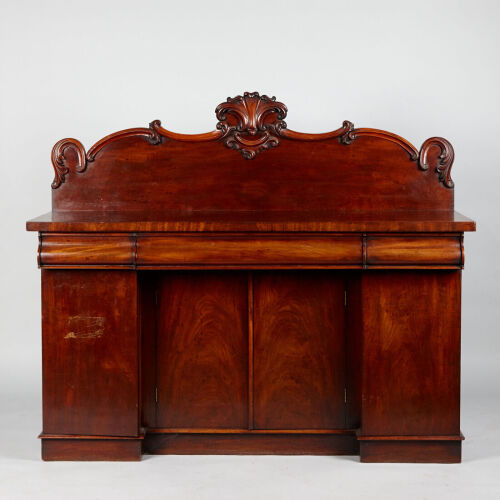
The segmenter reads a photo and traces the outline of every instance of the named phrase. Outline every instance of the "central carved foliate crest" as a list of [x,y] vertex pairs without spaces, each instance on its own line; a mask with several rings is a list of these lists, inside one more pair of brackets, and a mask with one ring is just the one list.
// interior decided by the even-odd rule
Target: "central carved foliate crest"
[[277,102],[275,97],[262,96],[257,92],[245,92],[243,96],[239,95],[233,98],[228,98],[226,102],[220,104],[216,109],[216,115],[218,119],[217,128],[222,131],[222,140],[227,147],[240,151],[244,159],[253,159],[261,151],[278,146],[280,142],[279,136],[282,130],[286,127],[286,123],[283,121],[287,114],[287,108],[283,103]]

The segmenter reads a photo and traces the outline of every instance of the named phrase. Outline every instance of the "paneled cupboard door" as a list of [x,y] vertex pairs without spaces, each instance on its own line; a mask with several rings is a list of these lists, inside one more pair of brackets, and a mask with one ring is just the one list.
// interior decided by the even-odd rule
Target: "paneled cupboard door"
[[271,271],[273,272],[254,272],[254,424],[256,429],[345,429],[344,377],[344,334],[345,311],[344,298],[344,280],[341,273],[318,271]]
[[157,338],[157,386],[158,392],[157,427],[164,428],[202,429],[241,428],[246,429],[248,425],[248,309],[247,291],[248,275],[243,272],[197,271],[163,272],[158,281]]

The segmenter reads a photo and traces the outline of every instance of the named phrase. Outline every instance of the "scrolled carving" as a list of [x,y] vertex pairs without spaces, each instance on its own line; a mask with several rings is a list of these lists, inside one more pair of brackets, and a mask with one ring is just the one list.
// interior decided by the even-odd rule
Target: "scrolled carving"
[[85,171],[87,166],[87,161],[88,161],[84,147],[78,140],[70,138],[66,138],[57,142],[53,148],[51,156],[52,162],[55,172],[55,176],[51,185],[53,189],[58,188],[61,184],[65,182],[65,176],[69,173],[69,169],[66,165],[66,160],[65,153],[68,149],[72,149],[76,153],[78,161],[74,171],[81,173]]
[[347,145],[352,143],[356,137],[354,133],[354,124],[351,122],[347,120],[346,119],[343,123],[343,127],[342,128],[343,132],[341,136],[339,138],[340,142]]
[[[352,122],[345,120],[341,128],[329,132],[316,134],[298,132],[288,129],[285,120],[287,113],[287,107],[275,98],[255,92],[246,92],[218,105],[215,111],[218,121],[216,129],[208,133],[196,134],[185,134],[172,132],[162,127],[159,120],[152,121],[148,128],[142,127],[123,130],[102,138],[86,152],[83,146],[78,140],[70,138],[63,139],[56,144],[52,151],[52,162],[55,172],[52,188],[56,189],[64,183],[70,168],[79,173],[84,172],[100,151],[111,143],[131,137],[141,137],[150,144],[159,145],[166,141],[192,142],[193,143],[222,140],[226,147],[239,151],[245,159],[254,159],[260,152],[279,146],[280,140],[321,141],[335,139],[342,144],[349,145],[362,136],[375,138],[396,144],[407,152],[411,161],[415,161],[420,169],[425,171],[432,167],[438,175],[439,181],[448,188],[455,187],[450,175],[454,157],[453,147],[447,140],[439,137],[433,137],[424,142],[420,152],[410,143],[398,135],[382,130],[367,128],[355,128]],[[70,150],[71,154],[66,157]]]
[[[216,109],[216,115],[218,119],[217,129],[221,131],[223,142],[228,148],[238,150],[245,159],[254,159],[259,152],[278,146],[280,142],[279,135],[287,126],[284,120],[287,114],[287,108],[283,103],[276,101],[275,97],[262,96],[257,92],[245,92],[243,96],[239,95],[233,98],[228,97],[227,101],[218,105]],[[274,119],[270,121],[274,114]]]
[[151,132],[151,133],[147,138],[148,142],[153,145],[157,145],[160,144],[162,140],[159,131],[161,128],[161,121],[157,119],[151,122],[150,121],[149,128]]
[[367,128],[354,128],[353,124],[348,121],[344,121],[344,128],[346,128],[346,132],[341,135],[339,139],[342,144],[349,145],[355,141],[359,136],[368,136],[375,137],[395,143],[407,151],[412,161],[416,161],[418,158],[418,152],[414,146],[401,137],[395,134],[382,130]]
[[429,169],[431,166],[428,160],[429,151],[434,147],[438,147],[440,149],[440,153],[436,160],[435,171],[438,175],[439,180],[448,188],[454,188],[454,183],[451,177],[451,170],[454,160],[454,150],[450,142],[443,138],[439,137],[431,137],[424,142],[420,150],[418,163],[420,169],[425,171]]
[[123,130],[105,137],[95,144],[86,153],[84,147],[78,140],[70,138],[63,139],[57,142],[53,148],[52,153],[52,162],[55,172],[55,177],[52,183],[52,188],[56,189],[62,185],[65,181],[65,177],[69,173],[69,169],[66,165],[66,160],[65,153],[68,149],[72,149],[77,154],[77,164],[75,168],[76,172],[81,173],[85,171],[89,163],[93,161],[100,150],[114,141],[128,137],[140,136],[145,137],[148,142],[153,145],[159,145],[162,141],[162,132],[161,123],[158,119],[150,123],[149,128],[136,128]]

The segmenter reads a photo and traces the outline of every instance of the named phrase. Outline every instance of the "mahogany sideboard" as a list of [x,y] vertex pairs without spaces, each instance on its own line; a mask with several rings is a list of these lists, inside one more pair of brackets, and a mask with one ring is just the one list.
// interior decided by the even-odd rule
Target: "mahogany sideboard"
[[319,134],[297,133],[286,126],[287,107],[276,99],[254,92],[228,99],[216,108],[217,128],[206,134],[186,135],[168,131],[156,120],[147,128],[127,129],[105,137],[87,151],[77,139],[62,139],[53,148],[52,212],[27,222],[27,230],[39,232],[38,262],[42,275],[43,404],[42,458],[46,460],[139,460],[142,454],[358,454],[363,462],[457,462],[461,461],[460,373],[461,273],[464,263],[463,232],[475,230],[475,222],[454,211],[454,190],[450,172],[455,155],[449,141],[433,136],[418,150],[400,136],[380,130],[356,127],[346,120],[338,130]]

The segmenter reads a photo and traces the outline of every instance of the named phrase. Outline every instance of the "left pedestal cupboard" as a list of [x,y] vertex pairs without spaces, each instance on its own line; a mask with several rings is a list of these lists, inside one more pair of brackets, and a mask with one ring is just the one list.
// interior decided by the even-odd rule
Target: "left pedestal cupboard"
[[128,129],[108,136],[86,151],[77,139],[62,139],[52,149],[54,172],[52,212],[27,222],[28,230],[39,232],[38,262],[42,275],[43,406],[42,458],[46,460],[140,460],[142,453],[201,454],[358,454],[364,462],[457,462],[461,461],[460,390],[461,273],[464,263],[464,232],[475,230],[475,222],[454,211],[453,184],[450,173],[454,155],[450,142],[434,136],[418,150],[399,136],[382,130],[357,128],[346,120],[341,128],[324,134],[306,134],[287,129],[285,104],[257,93],[245,93],[217,106],[217,129],[207,134],[187,135],[167,131],[156,120],[147,128]]

